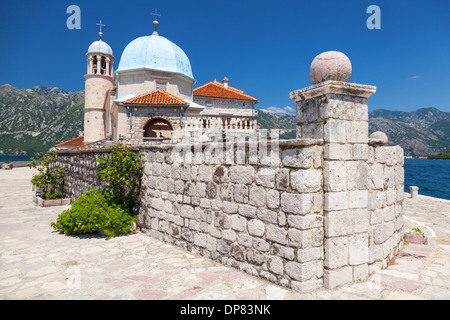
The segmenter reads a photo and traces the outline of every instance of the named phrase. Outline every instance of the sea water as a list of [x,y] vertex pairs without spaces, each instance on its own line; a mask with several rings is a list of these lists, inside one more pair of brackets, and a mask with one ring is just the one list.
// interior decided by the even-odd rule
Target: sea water
[[404,167],[405,183],[404,181],[405,192],[410,192],[409,187],[411,186],[415,186],[419,187],[419,195],[424,195],[439,198],[450,200],[450,160],[439,160],[417,159],[405,159]]

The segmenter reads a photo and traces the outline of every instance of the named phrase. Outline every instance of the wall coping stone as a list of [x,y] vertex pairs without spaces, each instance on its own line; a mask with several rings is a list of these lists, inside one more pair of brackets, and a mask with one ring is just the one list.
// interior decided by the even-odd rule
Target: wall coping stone
[[312,86],[307,87],[302,89],[296,90],[290,93],[290,98],[295,101],[298,102],[328,94],[334,94],[350,96],[355,97],[368,98],[377,91],[375,86],[356,84],[352,83],[348,83],[340,81],[328,80],[329,81],[322,82]]

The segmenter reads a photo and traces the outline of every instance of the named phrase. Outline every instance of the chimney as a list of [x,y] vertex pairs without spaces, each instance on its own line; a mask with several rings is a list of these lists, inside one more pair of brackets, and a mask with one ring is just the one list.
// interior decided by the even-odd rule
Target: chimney
[[229,79],[226,77],[222,79],[222,81],[224,88],[228,88]]

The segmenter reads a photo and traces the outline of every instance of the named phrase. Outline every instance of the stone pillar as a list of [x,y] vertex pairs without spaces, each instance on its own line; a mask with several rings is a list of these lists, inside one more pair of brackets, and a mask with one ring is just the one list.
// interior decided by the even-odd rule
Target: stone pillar
[[106,62],[105,75],[107,75],[111,76],[110,69],[110,58],[106,57]]
[[[365,279],[368,275],[369,237],[368,193],[369,188],[368,145],[368,109],[367,98],[375,92],[376,88],[372,86],[347,83],[349,77],[348,70],[351,66],[349,61],[333,72],[326,68],[325,72],[331,73],[321,77],[321,70],[311,70],[311,78],[315,77],[325,81],[315,83],[313,86],[292,92],[290,97],[297,103],[297,138],[323,139],[324,149],[323,165],[324,221],[324,287],[329,288]],[[343,81],[335,81],[342,79],[342,73],[347,74],[348,78]]]

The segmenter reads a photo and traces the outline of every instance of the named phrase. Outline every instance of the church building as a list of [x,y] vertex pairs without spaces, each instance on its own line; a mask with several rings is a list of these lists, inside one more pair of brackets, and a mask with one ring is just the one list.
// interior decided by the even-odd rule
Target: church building
[[[130,42],[124,49],[119,61],[117,69],[114,69],[115,59],[112,48],[101,39],[103,35],[100,28],[100,39],[89,46],[87,54],[87,72],[85,79],[84,135],[76,140],[76,147],[80,147],[80,138],[84,146],[101,141],[115,141],[124,140],[130,145],[143,146],[157,142],[173,142],[187,132],[222,132],[228,130],[246,133],[257,129],[257,112],[254,107],[258,100],[229,85],[229,81],[226,77],[220,82],[215,80],[197,87],[189,59],[182,49],[156,31],[159,24],[155,19],[153,23],[155,30],[152,35],[140,37]],[[66,141],[56,147],[70,149],[71,141]]]

